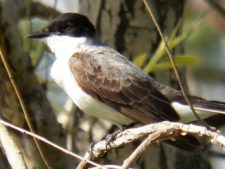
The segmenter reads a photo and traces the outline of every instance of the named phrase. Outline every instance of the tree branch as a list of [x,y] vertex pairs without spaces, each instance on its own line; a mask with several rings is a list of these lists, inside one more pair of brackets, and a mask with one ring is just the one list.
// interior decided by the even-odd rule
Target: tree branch
[[27,168],[24,160],[22,152],[19,149],[13,139],[8,132],[5,126],[1,124],[0,125],[0,140],[1,144],[5,151],[6,156],[9,162],[12,169],[18,169],[18,166],[21,169],[25,169]]
[[[143,152],[143,146],[150,145],[156,142],[165,140],[180,135],[190,134],[200,136],[205,136],[209,137],[209,138],[213,144],[218,144],[222,146],[225,146],[225,137],[221,135],[220,135],[218,131],[211,131],[206,128],[206,127],[194,125],[192,124],[185,124],[177,122],[171,122],[165,121],[163,122],[162,122],[151,124],[144,126],[136,128],[128,129],[116,134],[114,141],[113,139],[109,144],[107,140],[103,140],[97,143],[85,154],[84,159],[89,160],[95,160],[100,157],[102,156],[109,151],[116,148],[121,147],[127,144],[129,144],[136,141],[148,136],[149,137],[145,140],[149,143],[148,144],[144,143],[140,145],[142,146],[132,155],[131,156],[127,161],[124,161],[124,167],[126,168],[130,165],[131,161],[134,162],[130,159],[134,159],[138,156]],[[80,169],[85,167],[87,162],[83,161],[79,164],[78,168]]]

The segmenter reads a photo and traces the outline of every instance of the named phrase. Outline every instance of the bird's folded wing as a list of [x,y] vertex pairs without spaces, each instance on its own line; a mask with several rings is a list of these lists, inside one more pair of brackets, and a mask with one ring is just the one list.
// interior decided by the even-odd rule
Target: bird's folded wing
[[84,52],[76,52],[71,58],[69,62],[71,71],[72,71],[77,82],[84,91],[92,96],[96,98],[120,112],[124,115],[139,123],[145,124],[160,121],[166,120],[175,121],[179,120],[179,118],[175,111],[171,106],[170,101],[159,92],[151,83],[152,79],[140,69],[134,65],[126,58],[110,48],[105,47],[100,50],[88,50]]

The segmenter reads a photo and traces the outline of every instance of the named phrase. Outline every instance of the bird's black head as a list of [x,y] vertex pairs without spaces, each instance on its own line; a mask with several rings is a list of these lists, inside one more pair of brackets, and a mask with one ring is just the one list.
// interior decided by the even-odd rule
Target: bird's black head
[[48,37],[52,35],[65,35],[73,37],[94,37],[96,33],[95,27],[93,25],[86,16],[76,13],[66,13],[57,17],[48,25],[40,31],[31,33],[26,37],[31,38],[44,38]]

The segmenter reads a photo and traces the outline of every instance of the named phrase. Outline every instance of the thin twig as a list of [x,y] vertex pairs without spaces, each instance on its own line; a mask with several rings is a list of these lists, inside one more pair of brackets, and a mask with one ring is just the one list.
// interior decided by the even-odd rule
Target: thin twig
[[129,167],[135,160],[136,159],[145,151],[148,146],[149,148],[149,145],[153,143],[157,140],[158,140],[159,134],[160,133],[156,132],[152,134],[151,134],[138,146],[126,160],[124,160],[124,162],[122,166],[123,169],[128,169]]
[[[29,115],[28,110],[22,97],[22,95],[15,81],[13,76],[12,71],[7,61],[5,52],[4,48],[5,49],[2,42],[2,39],[0,39],[0,56],[3,63],[8,76],[11,83],[13,87],[20,104],[21,107],[26,121],[28,125],[29,129],[32,133],[35,133],[31,122],[30,119]],[[36,146],[44,163],[48,169],[50,169],[51,168],[46,158],[40,145],[36,139],[34,138],[33,137]]]
[[84,156],[82,161],[81,161],[77,167],[77,169],[82,169],[86,167],[87,165],[87,161],[92,160],[94,161],[95,160],[92,156],[90,152],[88,151]]
[[[60,146],[48,140],[47,139],[36,134],[23,129],[16,126],[5,121],[1,119],[0,118],[0,123],[6,126],[22,133],[32,137],[36,139],[53,147],[58,150],[59,150],[77,159],[81,160],[85,160],[84,158]],[[86,161],[86,162],[94,166],[98,167],[102,169],[106,169],[105,167],[94,162],[89,160]]]
[[203,124],[209,128],[210,128],[206,122],[202,120],[196,112],[191,101],[188,96],[183,86],[184,86],[179,74],[177,66],[173,58],[172,53],[164,36],[159,25],[156,20],[154,15],[150,8],[149,4],[145,1],[147,0],[142,0],[144,4],[156,27],[160,36],[164,43],[166,51],[167,51],[169,57],[173,67],[174,67],[174,72],[177,79],[178,83],[180,87],[184,97],[186,101],[190,107],[192,111],[197,119],[198,120]]

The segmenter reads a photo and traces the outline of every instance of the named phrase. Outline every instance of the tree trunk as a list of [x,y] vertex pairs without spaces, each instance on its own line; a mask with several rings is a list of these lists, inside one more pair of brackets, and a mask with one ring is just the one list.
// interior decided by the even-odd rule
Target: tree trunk
[[[20,19],[24,18],[26,6],[25,1],[15,0],[0,0],[0,47],[4,52],[8,62],[13,72],[14,78],[19,89],[22,94],[25,104],[28,109],[29,115],[36,133],[46,138],[59,145],[64,146],[66,142],[62,136],[62,130],[60,126],[57,122],[54,114],[44,91],[37,79],[31,63],[30,55],[24,50],[21,37],[18,30],[18,26]],[[23,128],[28,129],[25,119],[16,95],[1,60],[0,62],[0,79],[1,83],[0,88],[0,108],[1,118]],[[19,146],[24,157],[28,168],[34,168],[41,169],[46,168],[41,158],[32,138],[28,137],[25,135],[14,131],[10,131]],[[42,149],[44,152],[45,156],[51,167],[55,169],[59,168],[70,168],[72,163],[65,155],[46,145],[41,144]]]

